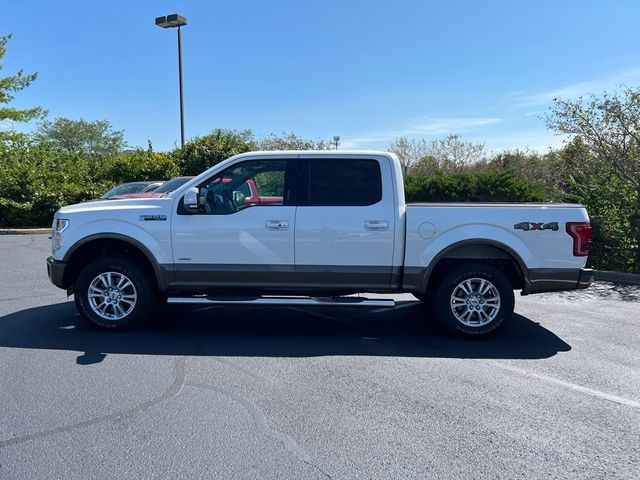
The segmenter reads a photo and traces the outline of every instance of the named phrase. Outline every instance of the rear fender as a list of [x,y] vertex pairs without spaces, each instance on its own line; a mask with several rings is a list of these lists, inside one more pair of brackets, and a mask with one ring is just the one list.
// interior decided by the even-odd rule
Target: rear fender
[[469,245],[488,245],[499,248],[515,260],[526,282],[527,276],[527,266],[533,258],[533,254],[527,245],[514,234],[500,227],[483,224],[473,224],[458,227],[444,232],[425,245],[420,248],[420,240],[425,244],[425,240],[417,235],[413,235],[409,242],[413,244],[409,250],[415,252],[413,259],[406,259],[414,264],[407,263],[405,267],[405,288],[409,291],[425,292],[432,272],[440,260],[459,247]]

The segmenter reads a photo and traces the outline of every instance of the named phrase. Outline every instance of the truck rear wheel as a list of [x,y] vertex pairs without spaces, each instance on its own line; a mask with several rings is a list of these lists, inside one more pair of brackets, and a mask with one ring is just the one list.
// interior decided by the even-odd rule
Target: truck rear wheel
[[513,314],[514,304],[513,288],[506,276],[493,266],[478,263],[460,267],[453,270],[444,276],[439,283],[435,293],[435,310],[438,321],[448,332],[459,336],[480,338],[494,334],[504,327]]
[[144,270],[131,259],[120,257],[106,257],[92,261],[79,274],[74,286],[75,303],[79,312],[83,318],[92,324],[104,329],[119,330],[129,329],[139,325],[151,316],[157,301],[157,293]]

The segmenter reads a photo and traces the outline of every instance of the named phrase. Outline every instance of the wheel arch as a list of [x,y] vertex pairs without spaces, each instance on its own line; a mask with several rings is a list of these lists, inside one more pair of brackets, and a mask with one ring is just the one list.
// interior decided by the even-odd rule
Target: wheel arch
[[526,264],[520,255],[512,248],[501,242],[489,239],[476,238],[462,240],[454,243],[439,252],[423,273],[422,284],[417,287],[424,293],[432,290],[442,276],[454,266],[471,262],[488,264],[498,268],[504,272],[515,289],[526,289],[528,276]]
[[126,235],[115,233],[101,233],[87,236],[74,244],[65,254],[63,260],[68,263],[64,279],[65,283],[71,291],[76,278],[83,266],[89,261],[96,258],[101,258],[113,254],[134,258],[149,274],[153,275],[155,284],[159,291],[163,291],[166,284],[167,270],[160,265],[150,250],[139,241]]

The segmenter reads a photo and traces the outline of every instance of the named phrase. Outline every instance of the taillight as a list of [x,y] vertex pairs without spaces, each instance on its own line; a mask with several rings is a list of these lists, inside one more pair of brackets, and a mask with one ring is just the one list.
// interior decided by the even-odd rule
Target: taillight
[[573,239],[573,256],[587,256],[590,250],[592,241],[592,228],[590,222],[566,222],[566,231]]

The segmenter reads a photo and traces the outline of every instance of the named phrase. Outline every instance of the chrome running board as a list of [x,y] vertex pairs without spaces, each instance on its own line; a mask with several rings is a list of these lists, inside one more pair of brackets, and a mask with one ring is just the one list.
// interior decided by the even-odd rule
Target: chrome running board
[[386,307],[390,308],[395,307],[394,299],[370,299],[362,297],[276,297],[265,296],[263,297],[221,296],[191,296],[189,297],[171,297],[167,298],[167,304],[206,304],[229,305],[280,305],[284,306],[297,305],[332,306]]

